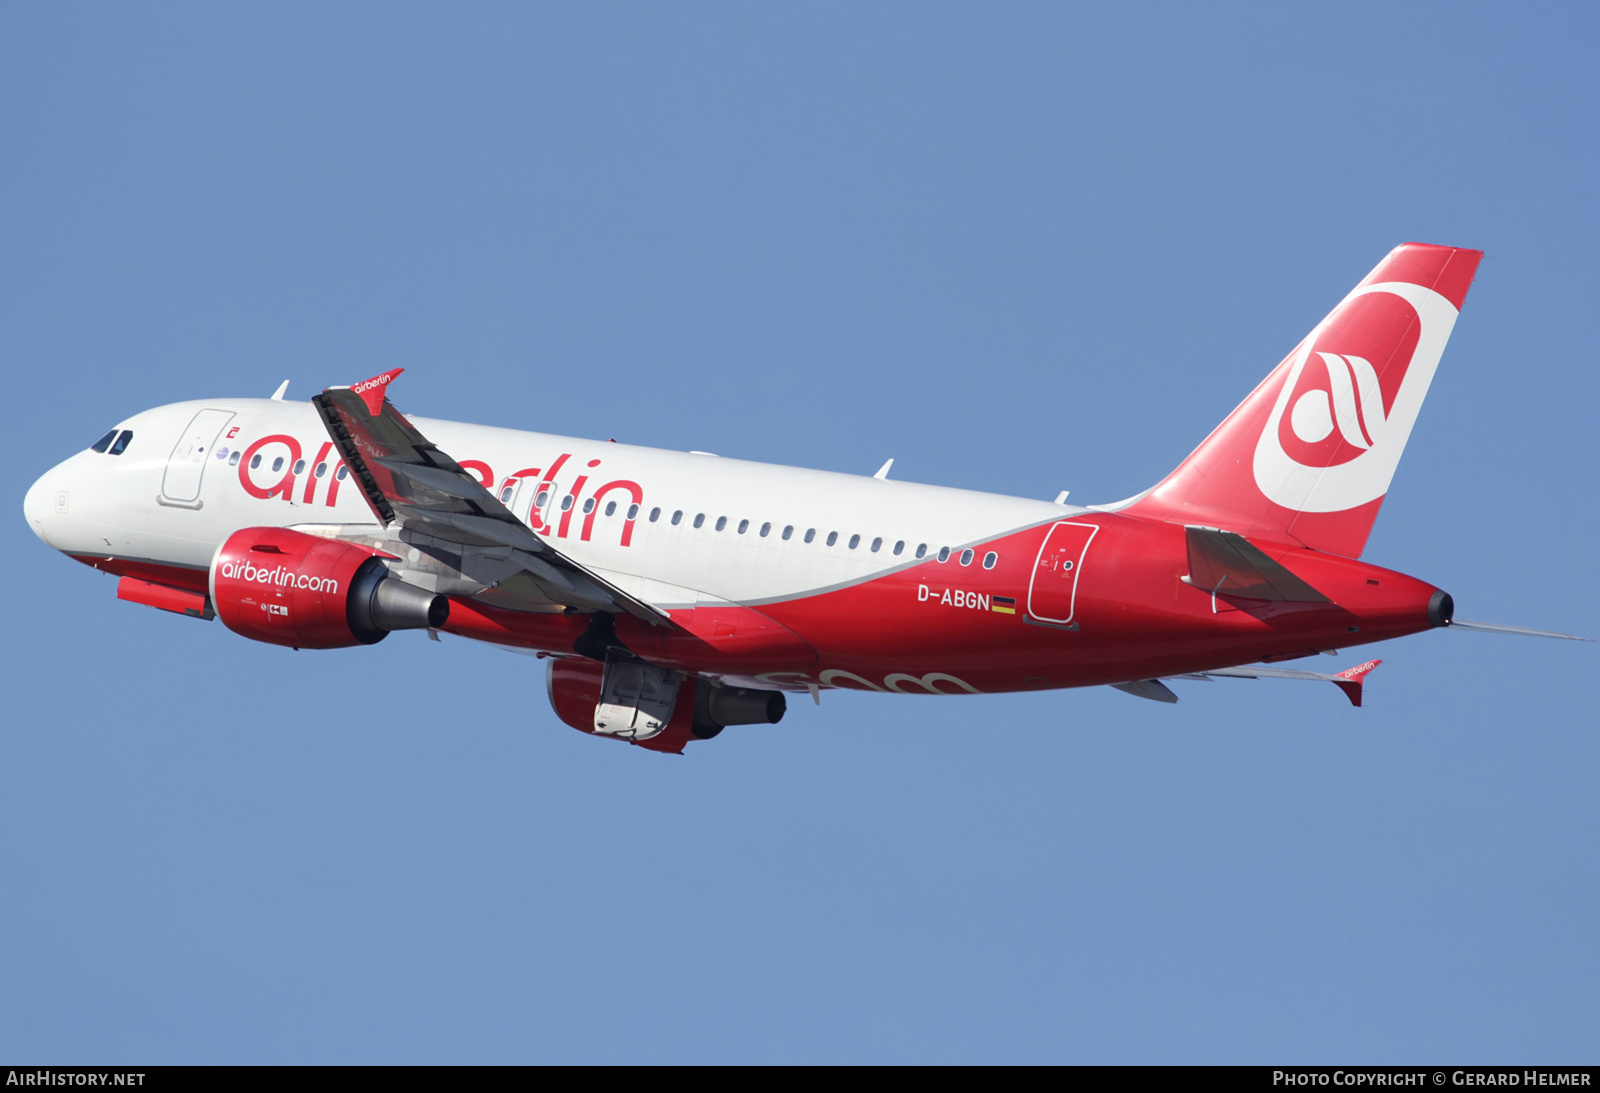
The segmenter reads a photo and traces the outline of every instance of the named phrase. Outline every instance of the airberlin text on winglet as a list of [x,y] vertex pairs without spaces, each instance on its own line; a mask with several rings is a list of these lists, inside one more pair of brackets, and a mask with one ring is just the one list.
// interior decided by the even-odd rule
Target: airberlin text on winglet
[[362,398],[371,415],[375,417],[381,413],[385,395],[384,388],[403,372],[404,368],[396,368],[354,385],[351,390]]

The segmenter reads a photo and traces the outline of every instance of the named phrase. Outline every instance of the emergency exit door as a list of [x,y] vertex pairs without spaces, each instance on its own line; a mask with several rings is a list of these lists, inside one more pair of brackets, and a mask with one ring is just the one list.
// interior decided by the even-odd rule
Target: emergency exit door
[[1096,525],[1061,522],[1054,525],[1041,546],[1029,586],[1028,613],[1035,620],[1057,625],[1070,625],[1074,620],[1077,584],[1088,546],[1099,529]]

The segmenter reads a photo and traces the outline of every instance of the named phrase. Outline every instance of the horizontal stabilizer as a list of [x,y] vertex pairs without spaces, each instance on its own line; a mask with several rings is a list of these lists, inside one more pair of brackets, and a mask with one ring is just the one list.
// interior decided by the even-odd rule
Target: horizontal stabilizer
[[1308,603],[1326,603],[1329,599],[1237,533],[1193,525],[1185,527],[1189,573],[1183,578],[1184,582],[1214,594],[1265,601]]
[[1498,624],[1452,619],[1447,625],[1452,628],[1484,632],[1588,642],[1594,639],[1557,632]]
[[1256,665],[1214,669],[1204,672],[1169,678],[1206,679],[1219,677],[1248,679],[1265,678],[1299,679],[1332,682],[1344,692],[1353,706],[1360,707],[1362,703],[1362,688],[1365,676],[1382,663],[1380,660],[1372,660],[1337,673],[1329,674],[1305,670]]

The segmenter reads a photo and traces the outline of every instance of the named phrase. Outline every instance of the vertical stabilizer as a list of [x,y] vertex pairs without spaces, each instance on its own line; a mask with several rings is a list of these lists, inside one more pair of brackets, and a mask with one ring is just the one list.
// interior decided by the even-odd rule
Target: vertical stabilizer
[[1122,511],[1150,518],[1235,531],[1253,538],[1275,539],[1353,557],[1362,552],[1481,257],[1478,251],[1408,242],[1392,251],[1173,473]]

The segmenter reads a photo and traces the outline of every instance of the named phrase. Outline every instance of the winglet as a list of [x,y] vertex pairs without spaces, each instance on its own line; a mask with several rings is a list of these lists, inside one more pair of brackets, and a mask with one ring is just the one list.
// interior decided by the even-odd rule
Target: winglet
[[405,369],[396,368],[354,385],[351,389],[360,396],[371,416],[377,417],[382,411],[387,385],[393,382]]
[[1382,660],[1373,660],[1339,672],[1332,681],[1346,694],[1353,706],[1358,707],[1362,706],[1362,689],[1365,676],[1381,664]]

